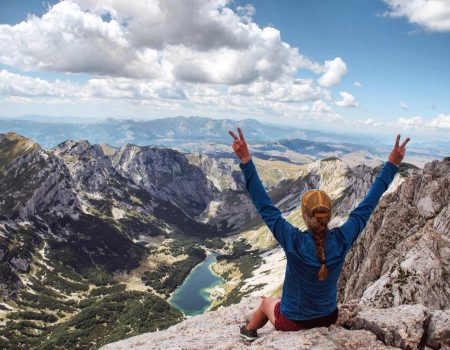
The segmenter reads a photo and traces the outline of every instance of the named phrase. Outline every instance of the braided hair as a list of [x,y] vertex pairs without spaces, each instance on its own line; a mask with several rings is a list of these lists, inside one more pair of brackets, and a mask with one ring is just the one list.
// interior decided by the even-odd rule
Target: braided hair
[[313,214],[320,213],[326,214],[330,210],[327,208],[317,208],[314,209],[311,217],[304,215],[304,219],[305,223],[310,230],[313,234],[313,238],[315,242],[316,250],[317,255],[321,264],[320,269],[318,273],[318,279],[323,280],[327,278],[328,272],[325,263],[325,259],[324,244],[325,236],[328,231],[328,226],[329,218],[315,218]]
[[325,192],[318,190],[312,190],[304,193],[302,200],[302,215],[305,223],[308,228],[313,234],[313,238],[315,242],[316,250],[317,255],[321,264],[320,270],[318,272],[318,280],[325,280],[328,276],[328,272],[325,263],[325,254],[324,243],[326,234],[328,231],[328,224],[331,218],[331,199]]

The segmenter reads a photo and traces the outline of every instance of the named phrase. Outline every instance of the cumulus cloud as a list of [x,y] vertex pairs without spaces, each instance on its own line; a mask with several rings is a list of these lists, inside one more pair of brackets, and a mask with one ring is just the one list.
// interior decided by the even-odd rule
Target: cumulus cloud
[[357,107],[358,105],[358,104],[355,99],[350,93],[346,92],[340,92],[341,100],[335,102],[336,105],[343,107]]
[[321,100],[316,100],[312,105],[312,111],[314,112],[321,113],[325,112],[329,113],[333,111],[332,110],[330,106],[325,102]]
[[390,8],[386,15],[393,17],[406,17],[412,23],[418,24],[426,29],[431,31],[446,32],[450,32],[450,2],[447,0],[384,0]]
[[[67,81],[49,81],[3,70],[0,74],[0,95],[7,96],[9,103],[28,103],[33,100],[40,103],[80,102],[85,103],[131,103],[184,111],[195,108],[212,113],[218,110],[259,115],[276,115],[299,118],[319,117],[323,120],[334,121],[343,118],[332,110],[333,101],[329,88],[338,84],[347,71],[346,63],[339,57],[319,63],[302,55],[298,49],[282,41],[280,31],[270,26],[262,28],[252,21],[255,11],[252,5],[238,6],[235,10],[229,6],[232,0],[96,0],[63,0],[48,9],[41,17],[30,15],[27,20],[15,25],[0,24],[0,62],[23,71],[48,71],[66,73]],[[301,69],[309,70],[320,78],[298,79]],[[87,73],[89,79],[82,83],[71,78],[74,73]],[[339,102],[347,106],[357,105],[350,93]]]
[[369,119],[362,120],[358,120],[357,122],[364,125],[377,127],[383,125],[383,123],[375,120],[372,118],[367,118]]
[[[255,10],[250,6],[245,6],[233,11],[226,0],[130,0],[126,2],[118,0],[64,0],[54,5],[42,17],[30,16],[28,20],[15,25],[0,25],[0,62],[12,66],[27,70],[43,70],[74,73],[85,72],[93,75],[182,81],[200,83],[229,84],[246,84],[260,79],[272,81],[285,77],[294,77],[299,68],[308,69],[318,74],[326,70],[325,74],[332,77],[335,63],[326,63],[324,67],[301,55],[297,49],[282,41],[279,30],[271,27],[260,27],[251,20]],[[334,78],[329,76],[326,81]]]
[[423,126],[424,124],[424,120],[421,116],[418,116],[414,117],[409,117],[411,118],[402,117],[397,120],[397,125],[403,128],[408,130],[411,129],[417,129]]
[[431,120],[428,125],[429,127],[443,129],[450,129],[450,115],[448,115],[440,114],[439,116]]
[[325,62],[324,69],[324,74],[320,77],[318,81],[320,85],[324,87],[329,88],[338,84],[339,84],[344,75],[347,73],[347,67],[344,61],[339,57],[338,57],[333,60]]
[[233,95],[253,96],[274,101],[287,102],[302,102],[316,100],[321,96],[321,89],[317,87],[311,79],[296,79],[291,83],[259,81],[248,85],[243,85],[233,86],[228,89],[228,92]]
[[401,102],[400,105],[400,107],[404,110],[408,110],[409,107],[408,106],[405,102]]
[[398,125],[405,129],[420,129],[424,127],[428,128],[437,129],[450,129],[450,115],[441,114],[437,117],[430,120],[426,120],[420,116],[413,117],[407,118],[399,118],[397,121],[397,125]]
[[70,96],[76,94],[77,88],[72,83],[58,81],[51,83],[45,80],[38,78],[34,78],[13,73],[6,70],[0,70],[0,95],[3,95],[19,97],[39,97],[60,96],[58,97]]
[[120,23],[126,23],[130,38],[135,47],[146,47],[161,49],[168,45],[182,45],[202,51],[224,47],[239,49],[245,49],[252,45],[253,36],[258,34],[258,28],[255,24],[245,25],[251,21],[252,11],[251,7],[241,7],[237,14],[226,6],[229,1],[221,0],[130,0],[125,2],[121,0],[73,0],[80,4],[81,8],[95,13],[99,15],[107,14],[113,19]]
[[363,86],[363,84],[361,82],[357,81],[356,81],[353,83],[355,87],[362,88]]
[[7,25],[0,25],[0,62],[27,70],[47,70],[76,73],[83,72],[104,75],[113,74],[140,77],[154,77],[158,75],[159,67],[157,52],[151,49],[137,50],[132,49],[123,27],[115,19],[108,22],[103,21],[101,17],[95,14],[82,11],[78,4],[68,1],[62,1],[54,6],[41,17],[31,16],[28,20],[13,26]]

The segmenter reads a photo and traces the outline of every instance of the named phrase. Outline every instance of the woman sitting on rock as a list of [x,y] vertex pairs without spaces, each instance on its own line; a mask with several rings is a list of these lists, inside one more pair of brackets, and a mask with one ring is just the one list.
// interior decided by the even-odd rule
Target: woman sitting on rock
[[287,258],[287,263],[281,300],[277,298],[263,297],[261,303],[247,324],[240,327],[240,336],[251,341],[257,339],[257,329],[261,328],[270,320],[276,330],[291,331],[316,327],[327,327],[336,322],[338,317],[337,298],[337,283],[347,253],[363,229],[382,195],[388,188],[398,170],[398,166],[404,157],[409,137],[399,146],[400,135],[397,136],[396,142],[387,162],[383,166],[363,201],[351,212],[347,221],[340,227],[328,229],[332,208],[330,197],[322,190],[310,190],[303,194],[301,205],[302,216],[308,229],[303,232],[286,221],[282,216],[280,210],[273,205],[260,180],[246,144],[242,131],[238,128],[239,138],[230,130],[230,135],[234,138],[233,149],[241,161],[240,167],[244,174],[246,187],[258,212],[284,250]]

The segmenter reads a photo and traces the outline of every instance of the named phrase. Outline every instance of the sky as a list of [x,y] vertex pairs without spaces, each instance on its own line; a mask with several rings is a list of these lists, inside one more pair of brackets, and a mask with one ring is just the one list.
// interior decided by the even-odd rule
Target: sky
[[389,134],[400,132],[423,138],[449,140],[450,130],[450,1],[446,0],[259,0],[251,1],[233,0],[71,0],[57,1],[19,0],[0,0],[0,115],[10,117],[31,114],[58,116],[142,118],[197,115],[218,118],[254,118],[262,121],[318,129],[358,133]]

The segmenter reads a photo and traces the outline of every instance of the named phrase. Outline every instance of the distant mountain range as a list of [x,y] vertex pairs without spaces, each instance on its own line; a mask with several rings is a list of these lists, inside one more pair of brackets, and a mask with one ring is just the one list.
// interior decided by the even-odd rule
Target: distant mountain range
[[[263,158],[302,163],[329,157],[343,157],[360,163],[375,160],[384,160],[392,145],[385,145],[381,140],[374,137],[347,135],[262,123],[253,119],[237,120],[196,117],[175,117],[150,120],[110,119],[99,120],[74,117],[61,118],[29,115],[12,119],[0,118],[0,132],[15,132],[30,138],[44,148],[49,149],[67,140],[86,140],[93,144],[107,144],[114,147],[120,147],[125,144],[144,146],[166,147],[189,153],[194,152],[225,157],[232,156],[230,146],[231,138],[227,131],[241,127],[253,152]],[[420,166],[433,159],[440,159],[450,153],[450,142],[436,141],[433,146],[417,143],[408,150],[408,161],[416,165]]]
[[298,138],[306,140],[322,142],[342,142],[358,144],[377,145],[377,140],[364,137],[352,136],[262,123],[253,119],[238,120],[222,119],[215,119],[200,117],[177,117],[148,120],[130,120],[114,119],[98,120],[93,122],[86,118],[71,118],[67,119],[45,118],[40,119],[36,116],[26,116],[12,119],[0,119],[0,132],[14,132],[31,138],[45,148],[49,148],[69,139],[76,140],[85,139],[92,143],[104,143],[114,146],[121,146],[125,143],[140,145],[152,145],[173,146],[194,141],[209,141],[229,144],[231,139],[227,131],[241,127],[245,132],[246,138],[252,142],[259,142]]

